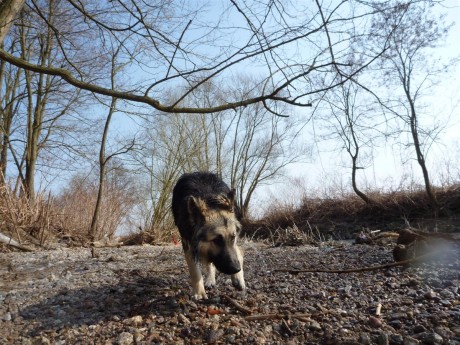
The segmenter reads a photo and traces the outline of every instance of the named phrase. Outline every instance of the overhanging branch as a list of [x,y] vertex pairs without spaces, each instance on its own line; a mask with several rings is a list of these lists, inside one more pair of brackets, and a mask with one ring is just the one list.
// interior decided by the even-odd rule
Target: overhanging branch
[[48,67],[35,65],[14,56],[0,48],[0,59],[10,63],[20,68],[38,73],[56,76],[61,78],[70,84],[78,88],[99,94],[135,102],[147,104],[160,111],[168,113],[213,113],[246,106],[268,100],[280,101],[289,103],[288,99],[277,97],[273,94],[263,95],[235,102],[231,102],[212,107],[202,108],[183,107],[163,105],[156,99],[143,95],[101,87],[78,79],[73,76],[71,72],[65,69],[61,68]]

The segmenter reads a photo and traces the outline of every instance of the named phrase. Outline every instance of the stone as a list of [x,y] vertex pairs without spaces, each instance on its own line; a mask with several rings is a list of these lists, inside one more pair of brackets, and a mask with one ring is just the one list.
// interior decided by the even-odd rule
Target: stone
[[120,333],[116,340],[116,343],[119,345],[130,345],[134,343],[134,337],[131,333],[127,332],[124,332]]

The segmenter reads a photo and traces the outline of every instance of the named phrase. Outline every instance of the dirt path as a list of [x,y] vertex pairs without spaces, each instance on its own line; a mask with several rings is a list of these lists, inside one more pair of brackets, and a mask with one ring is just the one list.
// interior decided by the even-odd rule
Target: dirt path
[[[248,289],[245,293],[234,291],[227,276],[219,275],[217,288],[208,293],[209,300],[203,302],[189,300],[190,288],[184,260],[180,247],[141,246],[95,249],[94,256],[89,249],[67,249],[29,253],[0,253],[0,344],[199,344],[204,343],[233,344],[460,344],[460,256],[458,248],[445,247],[439,256],[430,261],[407,268],[398,267],[380,271],[345,274],[303,273],[295,275],[273,271],[278,268],[308,269],[313,267],[337,269],[378,265],[392,262],[391,246],[341,245],[326,244],[319,248],[307,246],[271,248],[260,244],[245,243],[245,270]],[[381,308],[380,317],[375,313],[380,304]]]

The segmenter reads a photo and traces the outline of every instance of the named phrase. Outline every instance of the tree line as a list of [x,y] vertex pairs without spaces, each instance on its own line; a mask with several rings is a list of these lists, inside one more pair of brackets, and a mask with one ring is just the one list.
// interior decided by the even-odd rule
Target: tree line
[[[439,208],[426,159],[446,124],[427,125],[424,119],[434,114],[427,113],[424,100],[448,72],[457,68],[457,58],[441,59],[435,54],[452,27],[438,12],[444,2],[423,0],[332,2],[273,1],[187,2],[159,0],[152,3],[123,0],[93,2],[84,0],[4,0],[0,6],[0,156],[1,184],[12,189],[13,194],[33,204],[38,193],[46,191],[53,179],[71,180],[55,196],[57,204],[69,214],[78,209],[74,226],[95,239],[113,235],[120,223],[152,232],[172,227],[169,211],[171,191],[177,178],[184,172],[195,170],[211,170],[222,176],[237,193],[238,204],[244,217],[249,216],[252,197],[259,187],[281,178],[291,164],[310,159],[314,140],[329,140],[349,156],[351,189],[366,203],[375,202],[359,184],[359,172],[372,165],[372,150],[390,137],[399,138],[401,144],[410,147],[422,173],[425,191],[435,213]],[[304,129],[319,123],[319,137],[306,139]],[[81,210],[79,200],[85,200],[86,211]]]

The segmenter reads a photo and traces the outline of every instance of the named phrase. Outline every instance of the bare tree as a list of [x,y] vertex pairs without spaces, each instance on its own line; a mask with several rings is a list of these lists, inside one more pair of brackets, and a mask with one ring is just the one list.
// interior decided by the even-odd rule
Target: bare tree
[[[133,141],[125,145],[116,151],[109,154],[106,153],[106,147],[108,140],[109,130],[112,118],[116,111],[117,102],[117,98],[112,97],[109,105],[108,106],[108,111],[100,143],[99,158],[99,171],[98,190],[90,230],[90,235],[93,241],[100,240],[104,233],[100,232],[98,226],[98,220],[105,190],[106,168],[111,159],[117,156],[128,153],[133,147],[135,143]],[[116,89],[116,77],[122,70],[125,64],[117,62],[118,57],[123,46],[123,42],[118,43],[112,43],[112,45],[117,44],[117,45],[113,47],[113,52],[111,56],[111,85],[112,89]]]
[[[8,162],[8,153],[10,150],[14,157],[15,153],[10,141],[10,137],[12,130],[13,120],[18,110],[19,100],[22,96],[21,87],[21,83],[23,72],[24,71],[13,66],[8,65],[5,61],[0,61],[0,136],[0,169],[1,173],[0,180],[1,184],[5,183],[5,180]],[[13,47],[18,45],[18,40],[10,42],[11,46],[8,50],[13,50]]]
[[438,18],[433,14],[433,7],[431,2],[425,1],[416,2],[412,1],[392,1],[390,7],[379,8],[378,14],[374,19],[368,41],[374,43],[374,50],[380,50],[383,41],[390,43],[387,50],[382,55],[378,71],[382,77],[385,87],[390,87],[392,91],[389,100],[384,102],[384,109],[399,118],[406,127],[409,132],[416,159],[422,172],[426,193],[435,212],[439,207],[432,186],[426,162],[426,158],[431,145],[436,138],[436,131],[423,126],[421,120],[424,114],[423,99],[439,79],[441,74],[446,71],[451,61],[446,64],[441,61],[430,59],[430,55],[442,42],[449,30],[450,26],[445,24],[442,16]]
[[134,169],[138,177],[137,179],[141,185],[139,193],[143,195],[146,202],[138,206],[138,212],[141,216],[139,227],[143,230],[147,231],[160,241],[166,240],[165,236],[172,236],[171,232],[174,227],[170,210],[172,191],[176,182],[182,173],[198,170],[209,170],[209,166],[204,165],[206,153],[204,153],[202,117],[198,114],[191,117],[180,114],[171,114],[167,116],[158,113],[151,122],[148,117],[144,125],[144,130],[140,136],[135,150],[130,153],[134,162]]
[[371,153],[375,146],[377,138],[381,135],[378,128],[378,114],[372,109],[368,97],[363,100],[362,90],[357,84],[350,81],[327,93],[322,100],[326,105],[322,116],[318,116],[325,128],[324,140],[336,140],[339,144],[339,150],[345,150],[351,160],[351,181],[353,192],[365,202],[369,204],[374,201],[358,187],[358,171],[366,168],[366,160]]
[[[26,115],[25,119],[21,117],[16,118],[18,127],[24,134],[24,152],[21,158],[15,161],[22,180],[23,190],[26,196],[33,202],[35,191],[35,177],[39,155],[39,151],[45,148],[47,142],[59,132],[58,128],[62,125],[61,118],[74,110],[81,100],[80,91],[74,88],[70,89],[60,78],[45,74],[35,74],[25,69],[24,76],[19,87],[24,87],[25,98],[16,98],[14,105]],[[32,61],[39,66],[46,68],[62,59],[55,48],[59,46],[54,37],[52,26],[55,22],[64,25],[72,25],[65,20],[69,19],[61,16],[64,9],[60,7],[58,2],[54,0],[49,2],[48,13],[38,13],[31,11],[23,11],[19,19],[20,24],[14,31],[20,46],[17,50],[24,61]],[[43,17],[51,25],[41,28],[34,25],[37,19]]]
[[[216,172],[237,191],[237,198],[243,218],[248,216],[251,202],[254,193],[261,185],[273,183],[283,172],[288,165],[307,156],[309,151],[300,145],[297,135],[298,116],[293,113],[287,118],[272,115],[261,103],[242,108],[213,114],[197,114],[192,116],[185,114],[157,115],[154,121],[146,123],[145,146],[138,154],[137,159],[150,178],[146,181],[152,207],[151,222],[147,227],[153,233],[171,223],[169,211],[172,189],[179,176],[183,173],[198,170],[206,170]],[[192,106],[199,107],[213,106],[225,95],[235,93],[234,97],[249,97],[258,92],[259,85],[253,79],[245,77],[231,79],[225,87],[213,85],[209,82],[195,92]],[[288,108],[282,111],[288,114]]]

